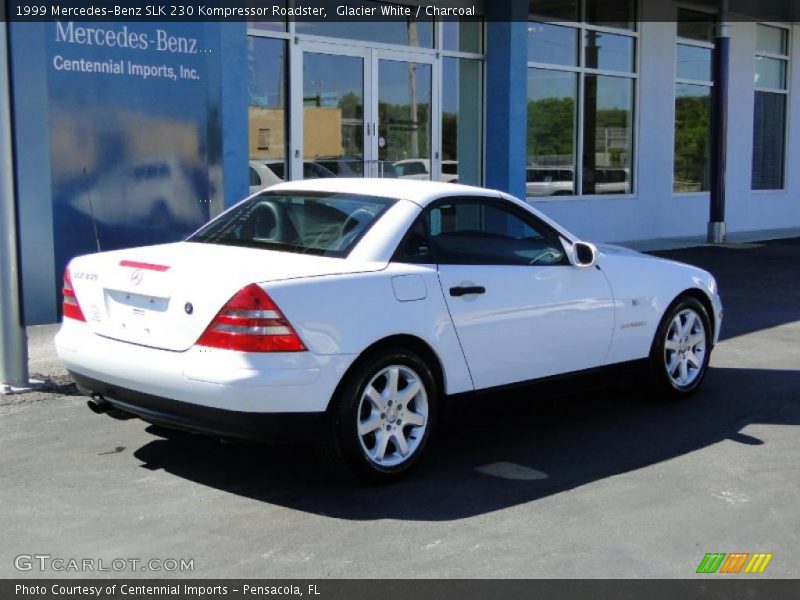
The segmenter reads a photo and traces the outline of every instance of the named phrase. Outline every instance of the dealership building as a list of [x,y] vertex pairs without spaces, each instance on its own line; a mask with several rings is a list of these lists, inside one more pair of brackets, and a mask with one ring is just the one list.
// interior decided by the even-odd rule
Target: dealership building
[[[431,179],[487,186],[512,192],[586,240],[624,243],[706,239],[712,196],[724,198],[724,214],[718,212],[730,237],[767,238],[787,235],[800,226],[800,174],[790,166],[800,161],[800,76],[800,29],[787,17],[764,20],[737,12],[733,1],[721,29],[716,2],[585,0],[540,0],[509,2],[471,2],[477,15],[461,18],[419,17],[377,21],[328,19],[227,22],[11,22],[8,29],[20,261],[25,320],[29,324],[55,322],[59,315],[61,275],[70,257],[91,252],[179,240],[216,214],[258,188],[281,180],[339,176]],[[714,57],[720,34],[727,38],[727,124],[721,145],[715,144]],[[725,155],[725,178],[720,180],[713,158]],[[314,2],[335,13],[336,1]]]

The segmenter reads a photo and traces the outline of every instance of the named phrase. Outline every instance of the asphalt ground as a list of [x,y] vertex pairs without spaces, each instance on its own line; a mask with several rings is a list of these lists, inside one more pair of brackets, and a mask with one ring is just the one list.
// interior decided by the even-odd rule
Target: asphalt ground
[[[471,399],[451,417],[419,469],[403,481],[384,487],[353,486],[336,481],[318,466],[309,447],[237,445],[192,435],[171,433],[135,419],[122,421],[90,413],[51,351],[53,326],[30,329],[31,370],[50,380],[44,391],[0,398],[0,577],[163,576],[303,578],[332,577],[408,578],[413,577],[596,577],[691,578],[706,552],[768,552],[774,555],[763,577],[800,577],[800,239],[721,247],[701,247],[658,254],[709,269],[717,277],[725,305],[723,332],[702,391],[684,403],[656,401],[644,390],[594,379],[575,385],[541,386]],[[102,560],[107,567],[113,559],[193,559],[193,571],[65,572],[15,569],[15,556],[45,553],[53,558]]]

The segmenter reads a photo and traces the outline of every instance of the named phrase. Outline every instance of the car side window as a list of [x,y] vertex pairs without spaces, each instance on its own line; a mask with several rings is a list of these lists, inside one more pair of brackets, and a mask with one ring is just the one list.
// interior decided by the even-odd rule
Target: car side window
[[536,219],[511,206],[504,206],[499,203],[480,199],[461,199],[436,205],[427,212],[424,223],[428,233],[429,250],[439,264],[547,265],[560,265],[567,264],[566,256],[557,234]]
[[423,215],[416,219],[399,246],[393,259],[398,262],[429,264],[435,263],[430,248],[427,224],[427,218]]

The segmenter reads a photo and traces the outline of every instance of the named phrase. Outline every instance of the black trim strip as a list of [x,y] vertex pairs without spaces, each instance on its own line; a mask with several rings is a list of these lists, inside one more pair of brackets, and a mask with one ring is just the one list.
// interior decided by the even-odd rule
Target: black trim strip
[[209,407],[175,400],[120,387],[70,371],[80,391],[87,395],[99,395],[117,409],[151,423],[165,427],[216,436],[244,439],[253,441],[286,442],[310,441],[315,438],[322,424],[324,412],[268,413],[243,412]]

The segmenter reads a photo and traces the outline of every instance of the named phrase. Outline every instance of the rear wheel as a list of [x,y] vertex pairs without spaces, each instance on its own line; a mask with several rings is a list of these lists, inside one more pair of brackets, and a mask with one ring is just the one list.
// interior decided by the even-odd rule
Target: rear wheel
[[430,369],[416,353],[402,348],[369,355],[349,374],[332,401],[321,440],[317,445],[318,454],[324,463],[338,473],[354,478],[369,481],[388,481],[409,470],[421,457],[436,420],[439,396],[439,390],[434,376]]
[[680,397],[689,395],[698,388],[706,374],[711,352],[711,326],[708,314],[703,305],[694,297],[684,297],[674,304],[666,314],[659,327],[651,350],[650,363],[652,373],[660,390],[669,396]]

